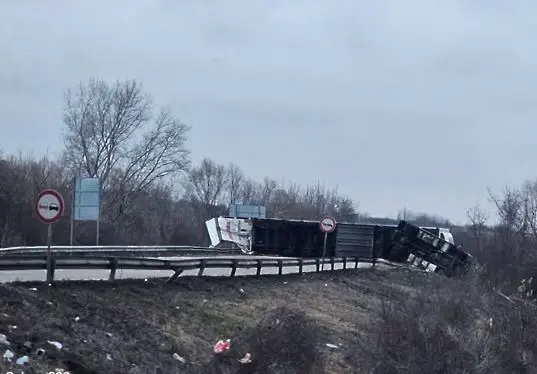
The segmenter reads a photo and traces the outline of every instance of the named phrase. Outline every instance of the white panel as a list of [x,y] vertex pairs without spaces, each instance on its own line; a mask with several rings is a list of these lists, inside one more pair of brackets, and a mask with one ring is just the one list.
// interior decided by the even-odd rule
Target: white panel
[[217,225],[217,220],[218,219],[214,218],[205,222],[211,242],[212,247],[213,246],[217,246],[221,242]]

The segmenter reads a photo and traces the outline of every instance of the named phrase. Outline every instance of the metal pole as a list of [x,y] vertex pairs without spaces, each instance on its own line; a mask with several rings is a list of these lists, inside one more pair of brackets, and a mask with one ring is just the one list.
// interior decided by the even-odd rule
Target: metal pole
[[70,228],[70,246],[73,246],[74,238],[74,221],[75,207],[76,191],[76,187],[77,177],[73,178],[72,187],[72,202],[71,207]]
[[52,240],[52,224],[48,224],[47,227],[47,282],[51,283],[52,273],[52,252],[51,248]]
[[100,217],[101,219],[100,209],[101,189],[101,181],[99,178],[99,189],[97,213],[96,228],[96,246],[99,246],[100,232]]
[[324,234],[323,255],[322,253],[322,271],[324,271],[325,258],[326,254],[327,244],[327,238],[328,234],[326,231]]
[[52,224],[48,224],[47,227],[47,255],[50,257],[52,253],[51,249],[52,239]]
[[99,246],[100,228],[100,212],[99,212],[97,217],[96,224],[96,246]]

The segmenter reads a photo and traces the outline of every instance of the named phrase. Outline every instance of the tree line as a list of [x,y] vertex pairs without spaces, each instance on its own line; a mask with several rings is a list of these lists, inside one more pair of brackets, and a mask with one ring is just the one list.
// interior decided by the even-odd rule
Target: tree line
[[[34,200],[37,193],[44,188],[54,188],[63,195],[67,207],[65,217],[54,225],[53,242],[58,245],[69,244],[69,219],[74,177],[99,177],[102,185],[101,199],[100,244],[207,244],[204,220],[226,213],[229,204],[265,205],[270,215],[286,218],[318,219],[322,214],[331,214],[342,221],[355,221],[358,216],[355,204],[352,200],[319,183],[306,186],[279,183],[268,177],[259,182],[247,177],[236,164],[222,165],[213,160],[203,159],[198,165],[192,165],[188,145],[188,136],[191,128],[174,116],[169,108],[156,108],[150,96],[137,81],[118,81],[111,84],[99,79],[92,79],[66,91],[63,112],[63,141],[65,147],[60,158],[45,157],[38,159],[21,155],[0,155],[0,172],[3,177],[0,183],[0,246],[41,245],[45,243],[46,230],[35,217]],[[75,222],[74,245],[95,244],[95,222]]]
[[[316,220],[328,213],[342,222],[396,223],[396,219],[373,217],[359,211],[357,202],[320,183],[302,186],[292,183],[281,183],[268,177],[260,181],[251,180],[236,164],[223,165],[206,158],[193,166],[188,147],[188,138],[191,128],[173,115],[169,107],[156,108],[151,97],[137,80],[110,82],[91,78],[66,91],[63,112],[63,152],[59,158],[43,157],[38,159],[23,155],[0,154],[0,247],[24,245],[43,245],[46,241],[46,229],[35,217],[34,200],[37,193],[44,188],[54,188],[64,195],[66,207],[72,206],[73,177],[99,177],[102,184],[100,244],[144,244],[205,245],[208,239],[203,222],[212,217],[226,214],[229,204],[264,205],[272,217]],[[537,240],[537,182],[526,182],[519,188],[506,189],[499,194],[490,194],[494,209],[488,213],[478,206],[468,210],[468,224],[458,228],[444,218],[402,210],[397,218],[410,220],[420,225],[452,227],[457,238],[501,281],[526,276],[536,264],[535,247]],[[90,245],[95,243],[95,222],[75,222],[74,245]],[[58,245],[69,245],[69,207],[65,217],[54,225],[53,242]],[[488,223],[495,218],[494,226]]]

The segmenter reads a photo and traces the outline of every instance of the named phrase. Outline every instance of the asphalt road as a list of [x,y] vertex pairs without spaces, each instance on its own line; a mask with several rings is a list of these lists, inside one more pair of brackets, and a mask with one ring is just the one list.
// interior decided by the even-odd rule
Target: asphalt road
[[[108,279],[109,275],[109,270],[64,270],[58,269],[55,273],[55,280],[99,280]],[[19,281],[44,281],[46,278],[46,270],[29,270],[27,271],[0,271],[0,283]],[[116,279],[134,279],[157,278],[166,278],[172,275],[173,271],[163,271],[125,270],[118,270],[116,273]],[[210,276],[226,276],[230,274],[231,268],[217,269],[206,269],[203,275]],[[250,269],[237,269],[236,275],[256,275],[256,268]],[[278,274],[278,267],[262,267],[262,274]],[[298,273],[298,266],[296,267],[283,267],[283,273],[287,274],[294,273]],[[189,270],[184,272],[179,276],[194,276],[198,274],[198,270]],[[303,272],[315,272],[316,266],[303,266]],[[358,268],[369,268],[372,264],[364,263],[360,263]],[[180,259],[185,257],[164,257],[161,259]],[[334,269],[342,269],[343,264],[336,264]],[[330,268],[330,264],[326,263],[324,268],[327,272]],[[264,258],[282,258],[280,257],[258,256]],[[247,258],[255,258],[256,256],[245,256]],[[354,263],[347,265],[354,268]],[[204,258],[202,257],[187,257],[189,258]],[[240,256],[227,256],[230,257],[242,257]]]

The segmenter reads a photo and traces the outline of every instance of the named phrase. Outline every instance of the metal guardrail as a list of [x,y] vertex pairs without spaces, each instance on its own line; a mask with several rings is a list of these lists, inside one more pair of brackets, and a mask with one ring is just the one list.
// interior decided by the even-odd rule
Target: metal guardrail
[[[207,247],[193,246],[160,246],[156,245],[148,246],[133,246],[116,245],[112,246],[52,246],[51,251],[55,254],[65,254],[73,256],[88,256],[97,255],[120,256],[130,255],[145,256],[167,257],[176,256],[184,254],[214,254],[214,255],[239,253],[241,250],[225,249],[219,249]],[[48,251],[48,246],[22,246],[14,247],[0,248],[0,257],[12,255],[31,255],[35,254],[46,255]]]
[[273,267],[278,268],[278,275],[282,275],[284,267],[298,267],[298,274],[302,274],[305,266],[316,266],[316,272],[323,271],[327,264],[330,270],[334,272],[336,264],[343,264],[343,269],[358,268],[358,263],[380,263],[394,265],[386,261],[354,257],[326,258],[323,265],[322,258],[260,258],[230,257],[226,258],[212,257],[176,259],[172,260],[146,258],[140,257],[115,257],[93,256],[75,257],[68,255],[53,255],[50,259],[46,256],[33,255],[29,256],[15,255],[17,256],[0,256],[0,270],[10,271],[23,270],[42,270],[47,269],[47,282],[52,283],[54,279],[54,273],[56,269],[95,269],[110,270],[109,280],[114,280],[116,271],[129,269],[144,270],[170,270],[175,273],[167,280],[174,281],[183,271],[197,269],[198,276],[202,276],[206,268],[229,268],[231,277],[235,276],[237,269],[247,269],[256,268],[256,276],[262,275],[262,268]]
[[[53,246],[50,248],[61,250],[91,250],[95,251],[104,250],[135,250],[158,249],[177,249],[175,250],[184,249],[210,249],[209,247],[197,246],[184,246],[162,245],[148,245],[144,246],[136,245],[131,246],[127,245],[102,245],[98,246]],[[5,251],[23,251],[30,250],[28,251],[41,250],[46,250],[49,248],[46,246],[18,246],[12,247],[0,248],[0,252]]]

